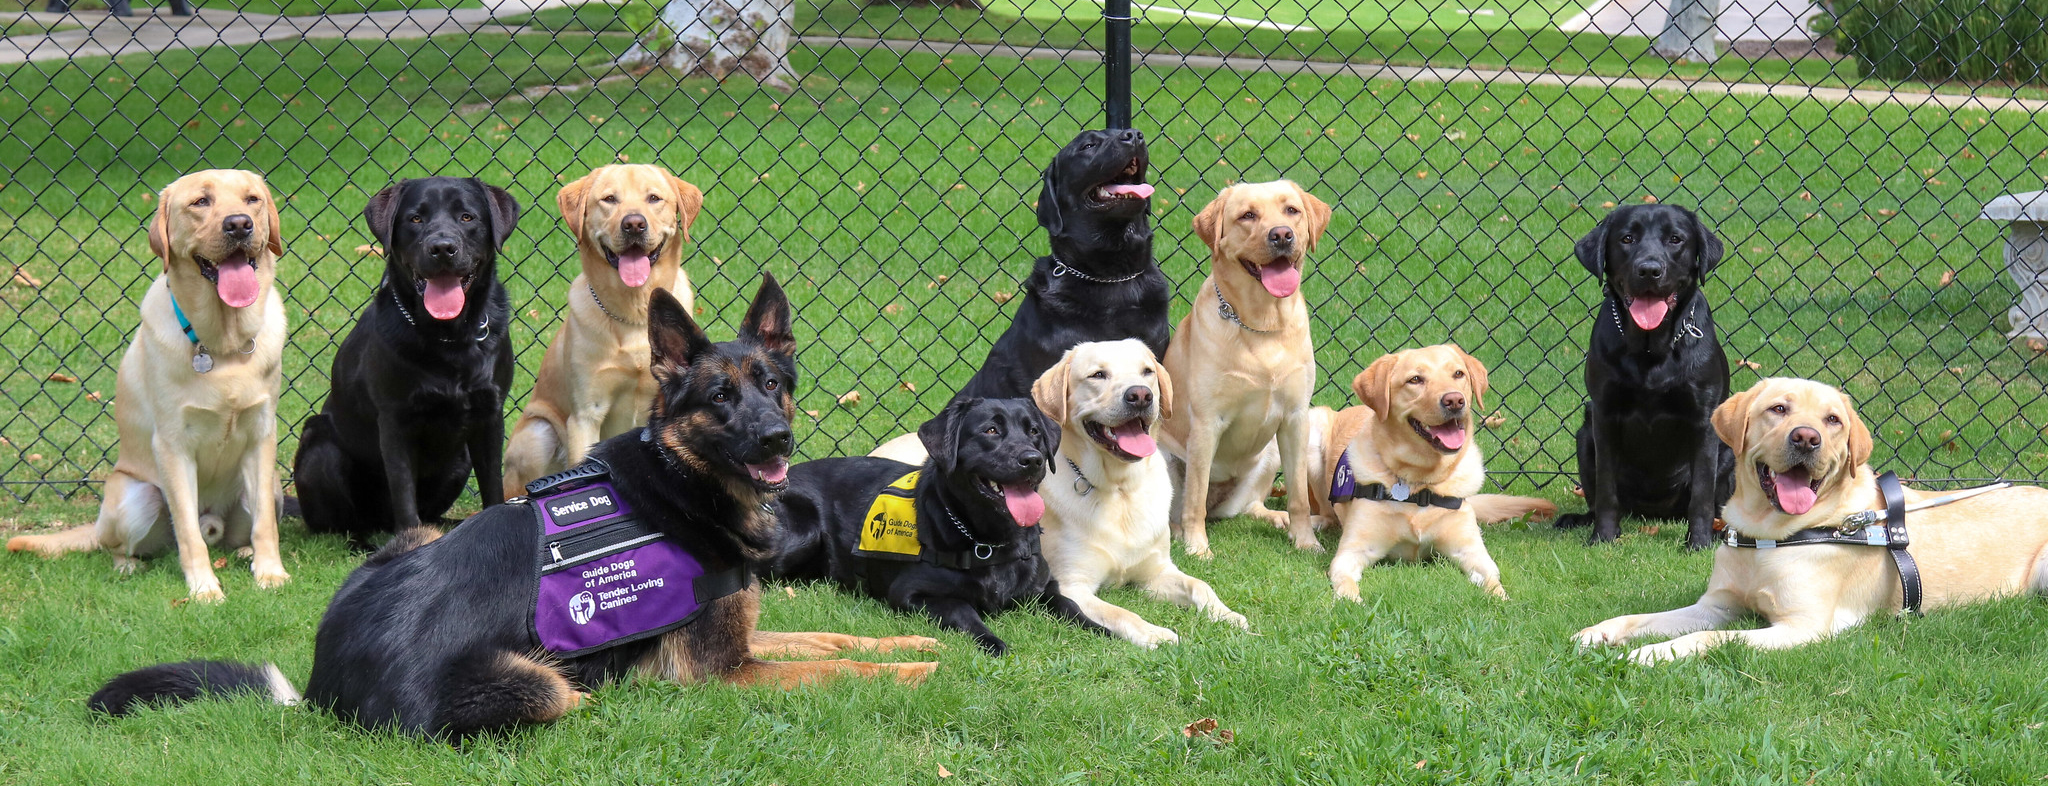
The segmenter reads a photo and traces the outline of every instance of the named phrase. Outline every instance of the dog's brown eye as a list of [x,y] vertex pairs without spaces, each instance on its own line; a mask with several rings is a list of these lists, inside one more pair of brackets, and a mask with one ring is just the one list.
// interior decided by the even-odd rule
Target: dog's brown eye
[[712,401],[715,403],[726,403],[729,399],[729,395],[722,391],[712,395]]
[[769,391],[773,391],[777,390],[779,386],[777,380],[770,378],[765,382],[765,389]]
[[608,195],[601,197],[600,201],[609,204],[617,204],[619,200],[616,195]]
[[1407,380],[1407,384],[1414,385],[1424,384],[1425,380],[1424,377],[1420,375],[1416,375],[1411,377]]
[[460,220],[464,222],[472,222],[475,220],[475,216],[471,214],[465,213],[460,216]]
[[993,426],[985,428],[983,433],[993,436],[999,435],[999,430]]
[[1683,238],[1677,235],[1673,235],[1667,238],[1667,243],[1674,245],[1679,245],[1683,243]]
[[416,224],[423,223],[423,217],[419,215],[415,215],[410,217],[410,222]]
[[1255,211],[1247,211],[1240,216],[1239,220],[1244,221],[1249,221],[1254,220],[1258,217]]
[[1106,370],[1099,370],[1088,375],[1090,379],[1106,379],[1108,376]]
[[250,195],[244,198],[247,204],[257,204],[261,202],[260,196]]
[[1825,421],[1828,425],[1835,426],[1843,425],[1840,417],[1836,415],[1831,414],[1825,417]]
[[1633,244],[1635,241],[1635,237],[1630,234],[1625,234],[1621,236],[1620,242],[1625,245]]
[[662,201],[661,196],[651,194],[645,199],[649,203],[658,203]]
[[1285,208],[1285,212],[1289,215],[1298,215],[1301,211],[1297,208],[1290,205]]
[[1455,379],[1461,379],[1465,377],[1466,373],[1460,369],[1459,371],[1455,371],[1451,376]]
[[211,202],[210,197],[202,196],[191,203],[191,207],[197,207],[201,208],[210,206]]
[[1789,413],[1789,408],[1783,404],[1777,404],[1770,407],[1768,411],[1775,414],[1782,415]]

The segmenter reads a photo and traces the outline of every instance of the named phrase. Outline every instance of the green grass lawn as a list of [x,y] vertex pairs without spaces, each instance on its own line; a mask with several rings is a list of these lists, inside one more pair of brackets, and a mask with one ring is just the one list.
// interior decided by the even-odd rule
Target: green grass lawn
[[[969,639],[817,584],[767,588],[763,629],[935,635],[946,644],[937,674],[921,688],[856,680],[792,691],[655,683],[615,684],[560,722],[460,748],[359,731],[315,710],[275,707],[253,698],[205,702],[114,721],[88,715],[83,700],[110,675],[144,664],[196,657],[273,660],[301,686],[310,669],[315,624],[334,588],[355,562],[336,537],[313,537],[287,519],[283,554],[295,581],[279,591],[255,590],[240,559],[221,571],[229,600],[219,607],[187,604],[176,563],[161,559],[133,578],[117,578],[101,553],[52,561],[0,554],[0,741],[0,781],[23,784],[550,783],[920,784],[1791,783],[2033,783],[2047,773],[2048,693],[2043,684],[2048,606],[2031,597],[1865,625],[1828,642],[1776,654],[1730,647],[1695,661],[1644,669],[1571,647],[1570,633],[1612,615],[1673,608],[1695,599],[1711,560],[1677,551],[1670,536],[1628,533],[1618,545],[1588,550],[1575,535],[1494,529],[1487,538],[1513,600],[1492,602],[1446,564],[1381,566],[1365,573],[1362,605],[1332,600],[1324,556],[1294,553],[1282,535],[1241,518],[1214,527],[1215,562],[1182,561],[1252,623],[1249,634],[1124,589],[1105,597],[1181,634],[1182,643],[1151,651],[1070,628],[1039,611],[1011,611],[991,623],[1014,647],[1005,659],[983,657]],[[1183,737],[1183,725],[1213,717],[1233,740]]]

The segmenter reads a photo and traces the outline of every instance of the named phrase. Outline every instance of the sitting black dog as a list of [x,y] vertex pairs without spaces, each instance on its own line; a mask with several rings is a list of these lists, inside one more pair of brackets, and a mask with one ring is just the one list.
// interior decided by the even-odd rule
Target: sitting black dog
[[[791,686],[845,674],[892,674],[904,682],[922,680],[936,664],[756,660],[749,653],[780,646],[827,654],[843,647],[881,650],[934,645],[925,638],[861,639],[833,634],[766,634],[753,629],[761,600],[749,570],[776,545],[777,523],[764,506],[786,483],[796,372],[788,302],[772,278],[766,278],[734,341],[712,344],[668,292],[655,289],[649,304],[649,345],[659,389],[646,426],[596,444],[585,463],[528,485],[535,498],[492,506],[441,537],[431,528],[408,528],[371,556],[343,582],[319,624],[306,700],[358,725],[428,736],[462,737],[557,719],[581,701],[583,692],[635,674],[663,679]],[[190,661],[149,667],[116,677],[87,702],[94,709],[121,716],[141,704],[169,703],[238,690],[267,693],[281,703],[297,697],[275,665]]]
[[954,398],[1029,398],[1032,383],[1077,343],[1139,338],[1159,357],[1164,357],[1171,329],[1168,311],[1172,289],[1153,257],[1149,209],[1153,187],[1145,183],[1148,155],[1142,134],[1134,130],[1092,130],[1083,132],[1065,146],[1045,170],[1037,210],[1038,221],[1050,234],[1051,255],[1039,257],[1024,285],[1012,324],[995,342],[982,366]]
[[1714,435],[1710,413],[1729,395],[1730,373],[1700,281],[1722,260],[1723,245],[1689,210],[1669,205],[1638,205],[1618,208],[1575,245],[1577,259],[1602,282],[1605,297],[1594,322],[1585,369],[1585,385],[1589,401],[1577,439],[1578,472],[1590,512],[1560,516],[1557,527],[1592,525],[1591,543],[1617,539],[1621,517],[1627,515],[1688,520],[1687,549],[1701,549],[1713,542],[1712,521],[1732,493],[1733,452]]
[[303,517],[312,532],[345,532],[358,548],[368,545],[368,535],[435,522],[453,504],[474,470],[484,505],[502,502],[503,406],[512,377],[513,352],[508,339],[509,301],[495,274],[498,251],[516,224],[520,206],[507,191],[472,178],[434,177],[401,181],[370,197],[363,219],[385,249],[385,279],[333,358],[329,394],[321,411],[306,420],[293,469]]
[[1008,646],[987,627],[982,618],[1028,600],[1042,601],[1057,617],[1103,632],[1060,592],[1041,553],[1037,523],[1045,509],[1037,488],[1058,446],[1060,428],[1028,399],[966,399],[954,401],[917,431],[930,456],[923,468],[883,458],[829,458],[792,466],[788,488],[775,507],[785,529],[783,543],[766,570],[771,577],[796,580],[829,579],[848,589],[880,599],[900,610],[924,612],[945,628],[966,632],[990,655],[1003,655]]

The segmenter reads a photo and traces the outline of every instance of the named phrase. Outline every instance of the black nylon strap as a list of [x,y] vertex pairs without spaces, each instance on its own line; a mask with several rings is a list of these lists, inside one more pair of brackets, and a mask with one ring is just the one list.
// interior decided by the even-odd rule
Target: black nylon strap
[[[1377,501],[1403,502],[1423,507],[1437,507],[1450,510],[1461,509],[1463,502],[1463,498],[1441,495],[1426,489],[1414,490],[1405,500],[1395,499],[1384,484],[1373,483],[1360,486],[1352,499],[1363,499]],[[1338,500],[1333,497],[1333,501],[1347,501]]]
[[987,557],[979,556],[973,549],[957,552],[946,552],[926,546],[921,550],[920,559],[929,564],[952,569],[963,570],[970,569],[974,567],[1008,563],[1020,560],[1028,555],[1028,550],[1019,542],[989,549]]
[[1910,543],[1905,520],[1905,501],[1900,481],[1894,472],[1887,472],[1877,478],[1877,485],[1886,508],[1887,517],[1885,523],[1888,540],[1887,548],[1899,573],[1902,587],[1902,607],[1907,613],[1922,615],[1923,587],[1917,563],[1907,550]]
[[543,496],[546,492],[564,489],[579,481],[608,476],[610,472],[608,465],[598,458],[589,457],[582,462],[566,470],[531,481],[524,486],[530,497]]
[[706,606],[713,601],[745,590],[752,584],[753,576],[744,564],[706,573],[693,581],[693,592],[700,607]]

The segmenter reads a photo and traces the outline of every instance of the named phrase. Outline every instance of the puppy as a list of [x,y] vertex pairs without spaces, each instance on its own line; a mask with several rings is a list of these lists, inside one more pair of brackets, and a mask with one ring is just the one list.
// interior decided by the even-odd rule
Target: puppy
[[790,470],[789,488],[775,507],[786,533],[767,573],[784,580],[828,579],[849,590],[881,599],[900,611],[925,613],[943,628],[967,633],[990,655],[1004,655],[1009,645],[988,628],[983,617],[1029,601],[1042,602],[1055,616],[1100,631],[1073,602],[1062,595],[1040,550],[1038,523],[1046,508],[1037,487],[1048,472],[1047,458],[1059,445],[1059,427],[1026,399],[965,399],[954,401],[917,431],[931,456],[923,467],[872,457],[832,458],[798,464]]
[[283,248],[276,200],[260,175],[241,170],[207,170],[183,176],[163,189],[147,233],[150,250],[162,260],[163,270],[142,299],[140,324],[118,370],[115,407],[119,436],[117,463],[107,478],[96,523],[49,535],[16,537],[7,543],[10,551],[31,550],[46,556],[101,547],[112,553],[117,571],[133,572],[141,559],[175,546],[192,600],[217,603],[225,598],[209,557],[209,544],[218,544],[250,557],[258,587],[273,588],[290,581],[280,559],[277,532],[276,419],[287,318],[274,282]]
[[[925,638],[862,639],[831,634],[758,634],[759,588],[747,572],[773,548],[778,527],[765,508],[784,484],[796,374],[788,303],[772,278],[765,279],[735,341],[712,344],[675,298],[657,290],[649,299],[649,343],[660,388],[645,428],[605,440],[580,467],[537,485],[536,498],[489,507],[445,535],[415,527],[392,539],[345,580],[319,624],[306,700],[359,726],[458,739],[556,719],[578,705],[588,690],[631,676],[791,687],[844,674],[882,675],[917,683],[934,670],[934,663],[770,662],[749,654],[760,650],[931,647],[937,643]],[[120,716],[140,704],[173,702],[238,690],[256,690],[288,702],[296,694],[274,666],[200,661],[150,667],[116,677],[88,701],[92,708]],[[556,540],[542,533],[606,517],[634,517],[645,536],[621,544],[635,547],[609,556],[588,538]],[[569,598],[565,615],[546,572],[550,560],[587,565],[567,578],[590,577],[605,606],[588,594]],[[557,637],[600,644],[566,652]],[[655,547],[681,562],[662,572]],[[646,635],[617,637],[655,622]]]
[[1145,648],[1179,641],[1176,633],[1095,596],[1104,585],[1138,584],[1156,598],[1201,609],[1212,619],[1248,629],[1245,617],[1228,609],[1207,583],[1182,573],[1172,562],[1170,551],[1171,480],[1165,458],[1157,453],[1150,427],[1173,408],[1171,379],[1142,341],[1128,339],[1112,342],[1088,342],[1073,347],[1033,385],[1033,400],[1062,428],[1056,465],[1072,472],[1049,475],[1039,488],[1047,503],[1043,549],[1061,593],[1075,602],[1084,615],[1116,635]]
[[1481,451],[1470,437],[1473,417],[1489,387],[1485,365],[1452,343],[1383,355],[1353,379],[1353,390],[1363,405],[1334,413],[1320,408],[1314,416],[1315,471],[1309,475],[1316,514],[1339,520],[1342,534],[1329,573],[1336,596],[1356,601],[1362,570],[1387,558],[1416,561],[1440,554],[1456,562],[1474,584],[1498,598],[1506,599],[1498,568],[1484,546],[1479,524],[1533,514],[1543,518],[1555,513],[1555,505],[1537,498],[1477,494],[1485,482]]
[[[1171,329],[1168,310],[1173,288],[1153,258],[1148,204],[1154,187],[1145,182],[1149,158],[1142,132],[1127,130],[1085,130],[1066,145],[1044,171],[1036,207],[1039,224],[1048,231],[1051,253],[1038,258],[1023,285],[1012,323],[992,346],[982,365],[953,398],[1028,398],[1034,381],[1076,343],[1137,338],[1157,355],[1165,354]],[[868,455],[921,465],[927,457],[916,434],[903,434]]]
[[592,443],[644,424],[646,403],[655,392],[645,328],[649,291],[666,289],[694,314],[689,276],[681,269],[682,246],[704,202],[701,190],[653,165],[613,165],[597,169],[559,190],[558,204],[570,233],[575,237],[582,272],[571,282],[564,322],[542,361],[529,403],[512,432],[505,452],[504,495],[516,496],[526,482],[579,462]]
[[500,477],[504,403],[512,375],[513,354],[507,333],[510,323],[508,299],[496,276],[497,254],[515,226],[520,207],[508,191],[472,178],[435,177],[401,181],[371,196],[364,211],[364,222],[386,250],[383,282],[335,355],[330,374],[331,390],[321,410],[306,421],[293,468],[305,523],[312,532],[346,534],[357,547],[367,546],[369,535],[438,521],[463,490],[473,470],[484,505],[502,502]]
[[[1793,542],[1814,534],[1890,540],[1883,522],[1860,528],[1845,520],[1852,514],[1875,511],[1874,520],[1884,522],[1886,507],[1870,464],[1874,439],[1845,394],[1824,384],[1801,379],[1769,378],[1722,403],[1711,416],[1715,431],[1740,459],[1733,497],[1722,511],[1733,543],[1769,541],[1773,548],[1723,546],[1716,551],[1707,590],[1695,605],[1667,612],[1616,617],[1577,633],[1580,646],[1618,644],[1649,635],[1678,638],[1633,650],[1630,659],[1646,664],[1690,656],[1734,640],[1762,650],[1795,647],[1852,628],[1872,615],[1901,610],[1905,600],[1900,571],[1884,545]],[[1924,581],[1924,606],[1932,609],[2023,592],[2048,593],[2048,489],[2015,486],[1913,511],[1912,505],[1951,494],[1904,489],[1906,550]],[[1751,612],[1766,619],[1768,627],[1744,630],[1713,630]]]
[[1584,370],[1588,404],[1576,439],[1580,481],[1590,511],[1558,518],[1557,527],[1592,525],[1591,543],[1617,539],[1621,517],[1628,515],[1687,520],[1687,549],[1705,548],[1711,541],[1714,513],[1730,496],[1733,455],[1712,433],[1709,414],[1729,393],[1729,370],[1700,282],[1722,260],[1722,244],[1690,211],[1670,205],[1635,205],[1616,210],[1576,244],[1576,257],[1602,283],[1604,299],[1595,320]]
[[[1211,250],[1210,271],[1163,359],[1177,386],[1173,397],[1184,405],[1162,421],[1165,449],[1178,460],[1174,530],[1191,556],[1212,557],[1206,533],[1207,520],[1252,514],[1288,531],[1297,548],[1318,551],[1305,483],[1306,416],[1316,375],[1307,304],[1299,289],[1308,251],[1313,250],[1331,218],[1330,206],[1285,180],[1227,187],[1192,220],[1195,233]],[[1264,508],[1275,470],[1285,470],[1289,510],[1283,513]],[[1267,447],[1277,441],[1277,455]]]

